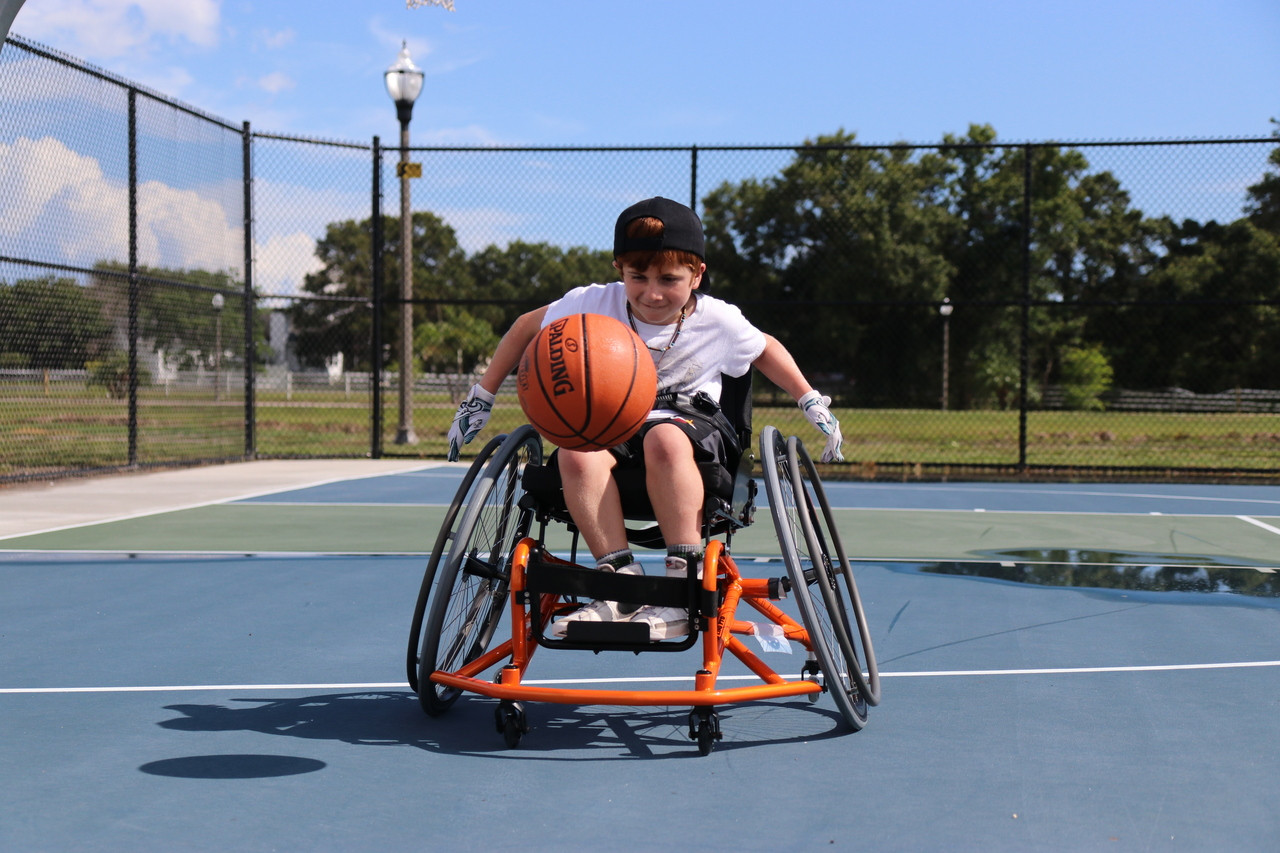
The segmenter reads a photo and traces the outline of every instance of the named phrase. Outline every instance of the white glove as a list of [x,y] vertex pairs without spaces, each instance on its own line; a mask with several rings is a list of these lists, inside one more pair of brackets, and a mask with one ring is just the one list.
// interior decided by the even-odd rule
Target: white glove
[[462,445],[470,443],[488,422],[496,395],[489,392],[477,383],[471,388],[467,397],[459,406],[452,422],[448,435],[449,444],[448,461],[458,461]]
[[829,409],[831,399],[815,390],[811,390],[798,400],[799,407],[811,423],[828,437],[820,461],[824,463],[841,462],[845,459],[841,453],[842,437],[839,422]]

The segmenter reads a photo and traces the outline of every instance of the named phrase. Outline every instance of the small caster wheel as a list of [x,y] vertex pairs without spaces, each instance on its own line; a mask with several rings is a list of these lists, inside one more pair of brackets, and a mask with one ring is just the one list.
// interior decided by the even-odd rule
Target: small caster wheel
[[[820,687],[823,687],[820,675],[820,667],[816,661],[811,660],[806,662],[802,670],[801,675],[802,680],[808,681]],[[807,693],[806,697],[811,704],[817,704],[823,690]]]
[[704,756],[710,754],[714,747],[715,741],[722,738],[718,715],[707,708],[697,708],[689,713],[689,737],[697,742],[699,753]]
[[508,748],[517,748],[523,736],[529,729],[525,712],[522,703],[503,701],[495,710],[495,726],[498,732],[503,735],[504,742]]

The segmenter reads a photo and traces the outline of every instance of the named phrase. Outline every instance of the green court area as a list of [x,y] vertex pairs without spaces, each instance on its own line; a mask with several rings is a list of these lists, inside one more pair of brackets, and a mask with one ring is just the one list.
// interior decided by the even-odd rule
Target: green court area
[[[837,508],[833,511],[851,559],[914,561],[958,560],[1149,563],[1280,568],[1280,518],[1209,515],[1110,514]],[[333,553],[428,553],[445,512],[440,505],[304,505],[257,503],[224,503],[0,540],[0,550],[71,550],[140,552],[259,553],[284,552]],[[737,533],[732,542],[733,553],[743,556],[777,556],[777,541],[765,506],[757,510],[757,523]],[[546,541],[552,548],[567,549],[571,541],[568,533],[559,524],[549,529]]]

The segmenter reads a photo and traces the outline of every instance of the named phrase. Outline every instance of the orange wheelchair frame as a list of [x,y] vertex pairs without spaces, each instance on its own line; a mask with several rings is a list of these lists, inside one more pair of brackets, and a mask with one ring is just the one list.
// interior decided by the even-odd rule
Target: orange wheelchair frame
[[[868,707],[880,702],[879,678],[869,631],[853,576],[813,463],[796,436],[785,440],[770,426],[762,432],[760,444],[769,502],[788,574],[777,578],[743,577],[726,543],[707,534],[701,576],[692,567],[687,578],[627,576],[599,572],[558,556],[544,546],[547,515],[540,514],[540,536],[530,536],[538,501],[524,491],[524,469],[541,464],[541,443],[530,427],[492,440],[473,463],[445,519],[420,593],[409,643],[408,677],[428,715],[444,713],[463,691],[498,699],[494,724],[511,748],[529,731],[525,702],[633,706],[689,706],[689,736],[705,756],[722,736],[716,706],[802,695],[815,702],[826,692],[832,695],[847,725],[856,731],[866,723]],[[682,651],[701,645],[701,662],[691,690],[578,689],[524,683],[537,647],[630,651]],[[626,623],[585,627],[581,636],[556,641],[543,633],[554,617],[577,607],[580,597],[688,606],[691,632],[681,641],[650,642]],[[738,607],[745,602],[773,626],[772,637],[801,645],[808,654],[798,678],[786,679],[767,664],[739,638],[759,633],[760,624],[738,618]],[[761,683],[725,688],[718,683],[726,652],[749,669]],[[751,482],[746,508],[717,513],[724,533],[752,523],[754,486]],[[799,622],[773,602],[794,594],[803,620]],[[488,648],[505,613],[511,637]],[[496,666],[496,677],[483,677]]]

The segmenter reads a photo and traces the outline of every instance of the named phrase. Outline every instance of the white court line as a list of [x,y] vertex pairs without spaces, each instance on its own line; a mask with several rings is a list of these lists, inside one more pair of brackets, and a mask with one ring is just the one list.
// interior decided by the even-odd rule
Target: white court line
[[[343,690],[370,690],[407,689],[407,682],[384,682],[377,683],[246,684],[147,686],[35,688],[0,688],[0,694],[147,693],[154,692],[248,691]],[[1063,668],[881,672],[881,678],[908,677],[955,677],[1159,672],[1280,667],[1280,660],[1189,664]],[[521,683],[528,686],[693,682],[694,676],[655,676],[582,679],[555,679],[527,680]],[[759,680],[756,675],[723,675],[717,681]]]
[[984,513],[990,515],[1004,515],[1017,516],[1036,515],[1051,516],[1124,517],[1172,519],[1217,519],[1229,517],[1227,513],[1183,513],[1136,511],[1126,512],[1099,510],[993,509],[985,508],[940,508],[918,507],[864,506],[855,507],[843,506],[832,506],[833,512],[866,514],[879,512],[910,513],[963,514]]
[[1280,535],[1280,528],[1270,525],[1248,516],[1238,515],[1237,518],[1247,522],[1275,534]]
[[[249,559],[379,558],[424,558],[431,554],[425,551],[340,551],[336,550],[312,551],[229,550],[129,549],[24,549],[20,551],[0,549],[0,562],[17,562],[39,557],[67,558],[74,557],[181,559],[193,560],[237,557]],[[932,555],[928,556],[901,556],[851,557],[850,563],[875,565],[892,564],[934,564],[943,562],[967,565],[1038,566],[1064,565],[1063,561],[1032,559],[1002,560]],[[1237,563],[1175,562],[1159,560],[1152,556],[1151,562],[1170,569],[1195,570],[1248,570],[1270,574],[1280,572],[1280,564],[1269,566]],[[737,563],[778,564],[784,562],[782,556],[737,554]],[[1129,568],[1146,564],[1127,562],[1091,562],[1067,561],[1071,564],[1097,568]],[[643,555],[641,562],[656,561],[660,555]],[[568,558],[567,552],[558,552],[557,556]]]
[[[1280,505],[1280,500],[1269,499],[1146,493],[1052,489],[1004,489],[995,484],[995,489],[988,486],[978,487],[968,487],[921,483],[912,485],[922,491],[994,493],[1004,496],[1033,494],[1046,495],[1133,498],[1231,503],[1254,503],[1268,505]],[[898,483],[852,483],[835,481],[823,483],[824,489],[829,492],[842,490],[869,489],[886,491],[900,487]]]
[[[244,506],[255,507],[278,507],[330,508],[343,509],[355,507],[360,508],[408,508],[413,509],[449,507],[448,503],[388,502],[359,502],[343,501],[339,502],[331,501],[320,502],[314,501],[276,501],[255,500],[242,502]],[[236,506],[242,505],[236,502]]]

